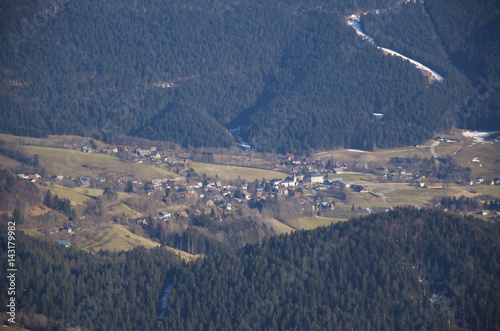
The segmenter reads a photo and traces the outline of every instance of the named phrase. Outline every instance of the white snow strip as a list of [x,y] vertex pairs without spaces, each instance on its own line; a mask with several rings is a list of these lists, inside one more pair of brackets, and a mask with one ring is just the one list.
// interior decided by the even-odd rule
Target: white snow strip
[[351,15],[347,22],[349,26],[353,27],[358,35],[362,37],[364,40],[368,40],[371,45],[376,46],[374,39],[364,33],[361,28],[360,23],[360,16],[358,15]]
[[347,149],[347,151],[353,152],[366,153],[370,153],[370,152],[357,149]]
[[422,64],[399,53],[389,49],[377,46],[373,38],[364,33],[361,28],[360,21],[360,15],[351,15],[347,20],[347,24],[353,28],[354,28],[357,34],[362,37],[362,39],[366,40],[373,46],[393,56],[396,56],[401,58],[407,60],[417,68],[422,71],[430,74],[432,78],[440,83],[442,83],[444,79],[443,77],[431,69]]
[[463,131],[462,134],[463,136],[473,138],[475,143],[485,143],[485,140],[483,140],[493,134],[497,133],[498,131],[487,132],[475,131]]
[[390,55],[399,57],[409,61],[411,63],[420,70],[423,71],[430,73],[432,77],[440,83],[442,83],[444,79],[443,78],[443,77],[436,73],[436,72],[420,63],[405,56],[399,53],[389,49],[377,46],[377,48],[382,50],[390,54]]

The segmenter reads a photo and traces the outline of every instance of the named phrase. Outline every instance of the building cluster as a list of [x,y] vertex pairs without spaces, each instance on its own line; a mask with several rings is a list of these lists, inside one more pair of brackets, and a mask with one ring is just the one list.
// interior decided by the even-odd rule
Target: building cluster
[[[239,208],[247,208],[256,204],[262,204],[269,199],[283,200],[301,197],[306,190],[316,195],[320,190],[325,190],[329,188],[348,189],[359,192],[365,189],[359,185],[352,185],[340,178],[332,179],[325,179],[325,175],[317,172],[312,172],[305,175],[294,174],[284,179],[278,178],[260,182],[256,180],[252,182],[247,182],[243,180],[228,181],[215,178],[208,178],[185,181],[177,181],[169,179],[153,179],[151,187],[147,194],[151,196],[162,197],[162,201],[168,204],[174,199],[180,200],[195,201],[191,208],[176,211],[167,209],[159,212],[154,218],[166,221],[174,217],[180,219],[203,214],[211,214],[220,215]],[[336,208],[336,203],[332,198],[328,199],[318,197],[310,201],[306,209],[316,211]],[[141,223],[146,222],[142,218],[135,221]],[[308,199],[300,199],[304,202]]]

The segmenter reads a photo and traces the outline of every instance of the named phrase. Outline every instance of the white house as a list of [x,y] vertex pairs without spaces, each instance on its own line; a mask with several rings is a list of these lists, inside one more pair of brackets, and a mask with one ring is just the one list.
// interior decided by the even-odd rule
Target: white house
[[318,183],[324,183],[324,178],[322,174],[320,173],[315,172],[310,174],[310,180],[311,184]]
[[343,188],[349,188],[350,186],[350,184],[346,182],[341,178],[337,179],[332,182],[332,185]]

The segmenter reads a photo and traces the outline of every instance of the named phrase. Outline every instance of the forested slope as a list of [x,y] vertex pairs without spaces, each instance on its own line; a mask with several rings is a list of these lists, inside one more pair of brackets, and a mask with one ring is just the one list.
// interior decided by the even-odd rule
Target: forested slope
[[[435,61],[432,53],[421,57],[446,75],[444,83],[429,87],[427,79],[410,63],[386,55],[362,41],[344,19],[352,13],[394,6],[393,0],[344,1],[332,0],[320,3],[308,0],[294,1],[168,1],[82,1],[52,0],[45,2],[7,0],[0,5],[0,55],[1,63],[0,88],[0,131],[24,135],[69,134],[90,135],[109,141],[118,133],[155,139],[170,140],[189,146],[230,146],[235,142],[228,129],[241,126],[242,137],[258,150],[307,152],[311,150],[341,146],[367,149],[418,143],[452,124],[444,118],[445,108],[464,95],[473,94],[469,80],[449,70],[449,60],[443,53]],[[426,24],[427,33],[421,35],[413,24],[402,25],[402,33],[415,36],[410,41],[412,54],[420,56],[416,49],[427,42],[425,37],[435,29]],[[385,113],[383,122],[373,121],[372,112]],[[433,26],[440,25],[440,17],[432,20]],[[436,27],[437,31],[447,31],[447,25]]]
[[[51,244],[19,234],[16,239],[18,260],[17,301],[25,317],[23,324],[34,326],[45,321],[46,328],[77,326],[93,329],[113,329],[220,330],[248,329],[257,330],[311,329],[438,330],[498,330],[500,326],[500,269],[499,224],[429,210],[402,209],[391,212],[373,215],[309,231],[298,231],[291,234],[267,239],[262,243],[205,257],[189,264],[182,264],[163,249],[150,250],[136,249],[128,253],[91,255]],[[165,287],[170,290],[166,304],[162,308],[161,301]],[[4,257],[6,244],[3,236],[0,248]],[[2,290],[0,303],[5,306],[6,292]],[[2,274],[7,269],[2,258]]]
[[437,34],[442,41],[447,53],[453,64],[471,80],[476,88],[474,95],[469,95],[459,98],[463,105],[462,126],[466,128],[481,128],[489,130],[498,130],[500,121],[500,95],[499,91],[500,85],[500,44],[499,40],[500,30],[500,2],[493,0],[482,1],[476,0],[446,1],[428,0],[425,4]]
[[[22,233],[17,233],[16,238],[17,269],[16,286],[16,324],[35,330],[66,330],[71,327],[80,326],[90,330],[121,330],[154,329],[160,294],[171,276],[170,269],[180,264],[179,259],[165,249],[153,249],[148,251],[142,247],[126,253],[114,254],[103,253],[95,255],[72,248],[67,249],[60,245],[42,240],[28,237]],[[2,235],[2,278],[6,278],[7,263],[6,238]],[[4,308],[7,304],[7,291],[3,290],[1,296],[1,302]],[[2,233],[7,233],[5,218],[2,218]],[[2,317],[6,319],[6,315],[2,312]]]
[[296,330],[326,329],[387,330],[442,330],[451,329],[496,330],[500,325],[500,284],[496,276],[500,270],[499,257],[498,224],[487,224],[471,218],[466,219],[438,212],[404,209],[393,212],[374,215],[310,231],[298,232],[278,238],[274,237],[260,245],[248,246],[238,252],[237,257],[224,256],[199,260],[189,269],[185,269],[177,275],[171,298],[167,306],[165,321],[167,328],[211,329]]

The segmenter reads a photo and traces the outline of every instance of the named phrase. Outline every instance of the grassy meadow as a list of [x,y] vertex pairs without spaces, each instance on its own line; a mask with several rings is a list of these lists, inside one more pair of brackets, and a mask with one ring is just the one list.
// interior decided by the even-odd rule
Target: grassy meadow
[[256,179],[260,181],[264,178],[267,180],[270,180],[274,178],[279,178],[284,179],[289,175],[285,173],[273,171],[254,168],[233,166],[221,165],[204,163],[194,162],[190,166],[195,170],[197,174],[201,175],[205,174],[210,177],[214,177],[217,175],[222,180],[237,179],[239,176],[242,180],[253,181]]
[[41,163],[50,173],[62,173],[65,177],[94,176],[99,176],[108,173],[118,177],[123,176],[133,176],[138,179],[145,181],[157,178],[168,178],[172,179],[177,177],[174,173],[168,170],[163,166],[159,166],[148,164],[140,164],[122,161],[117,157],[113,155],[94,153],[84,153],[76,150],[47,147],[33,146],[26,146],[25,150],[32,155],[37,154]]

